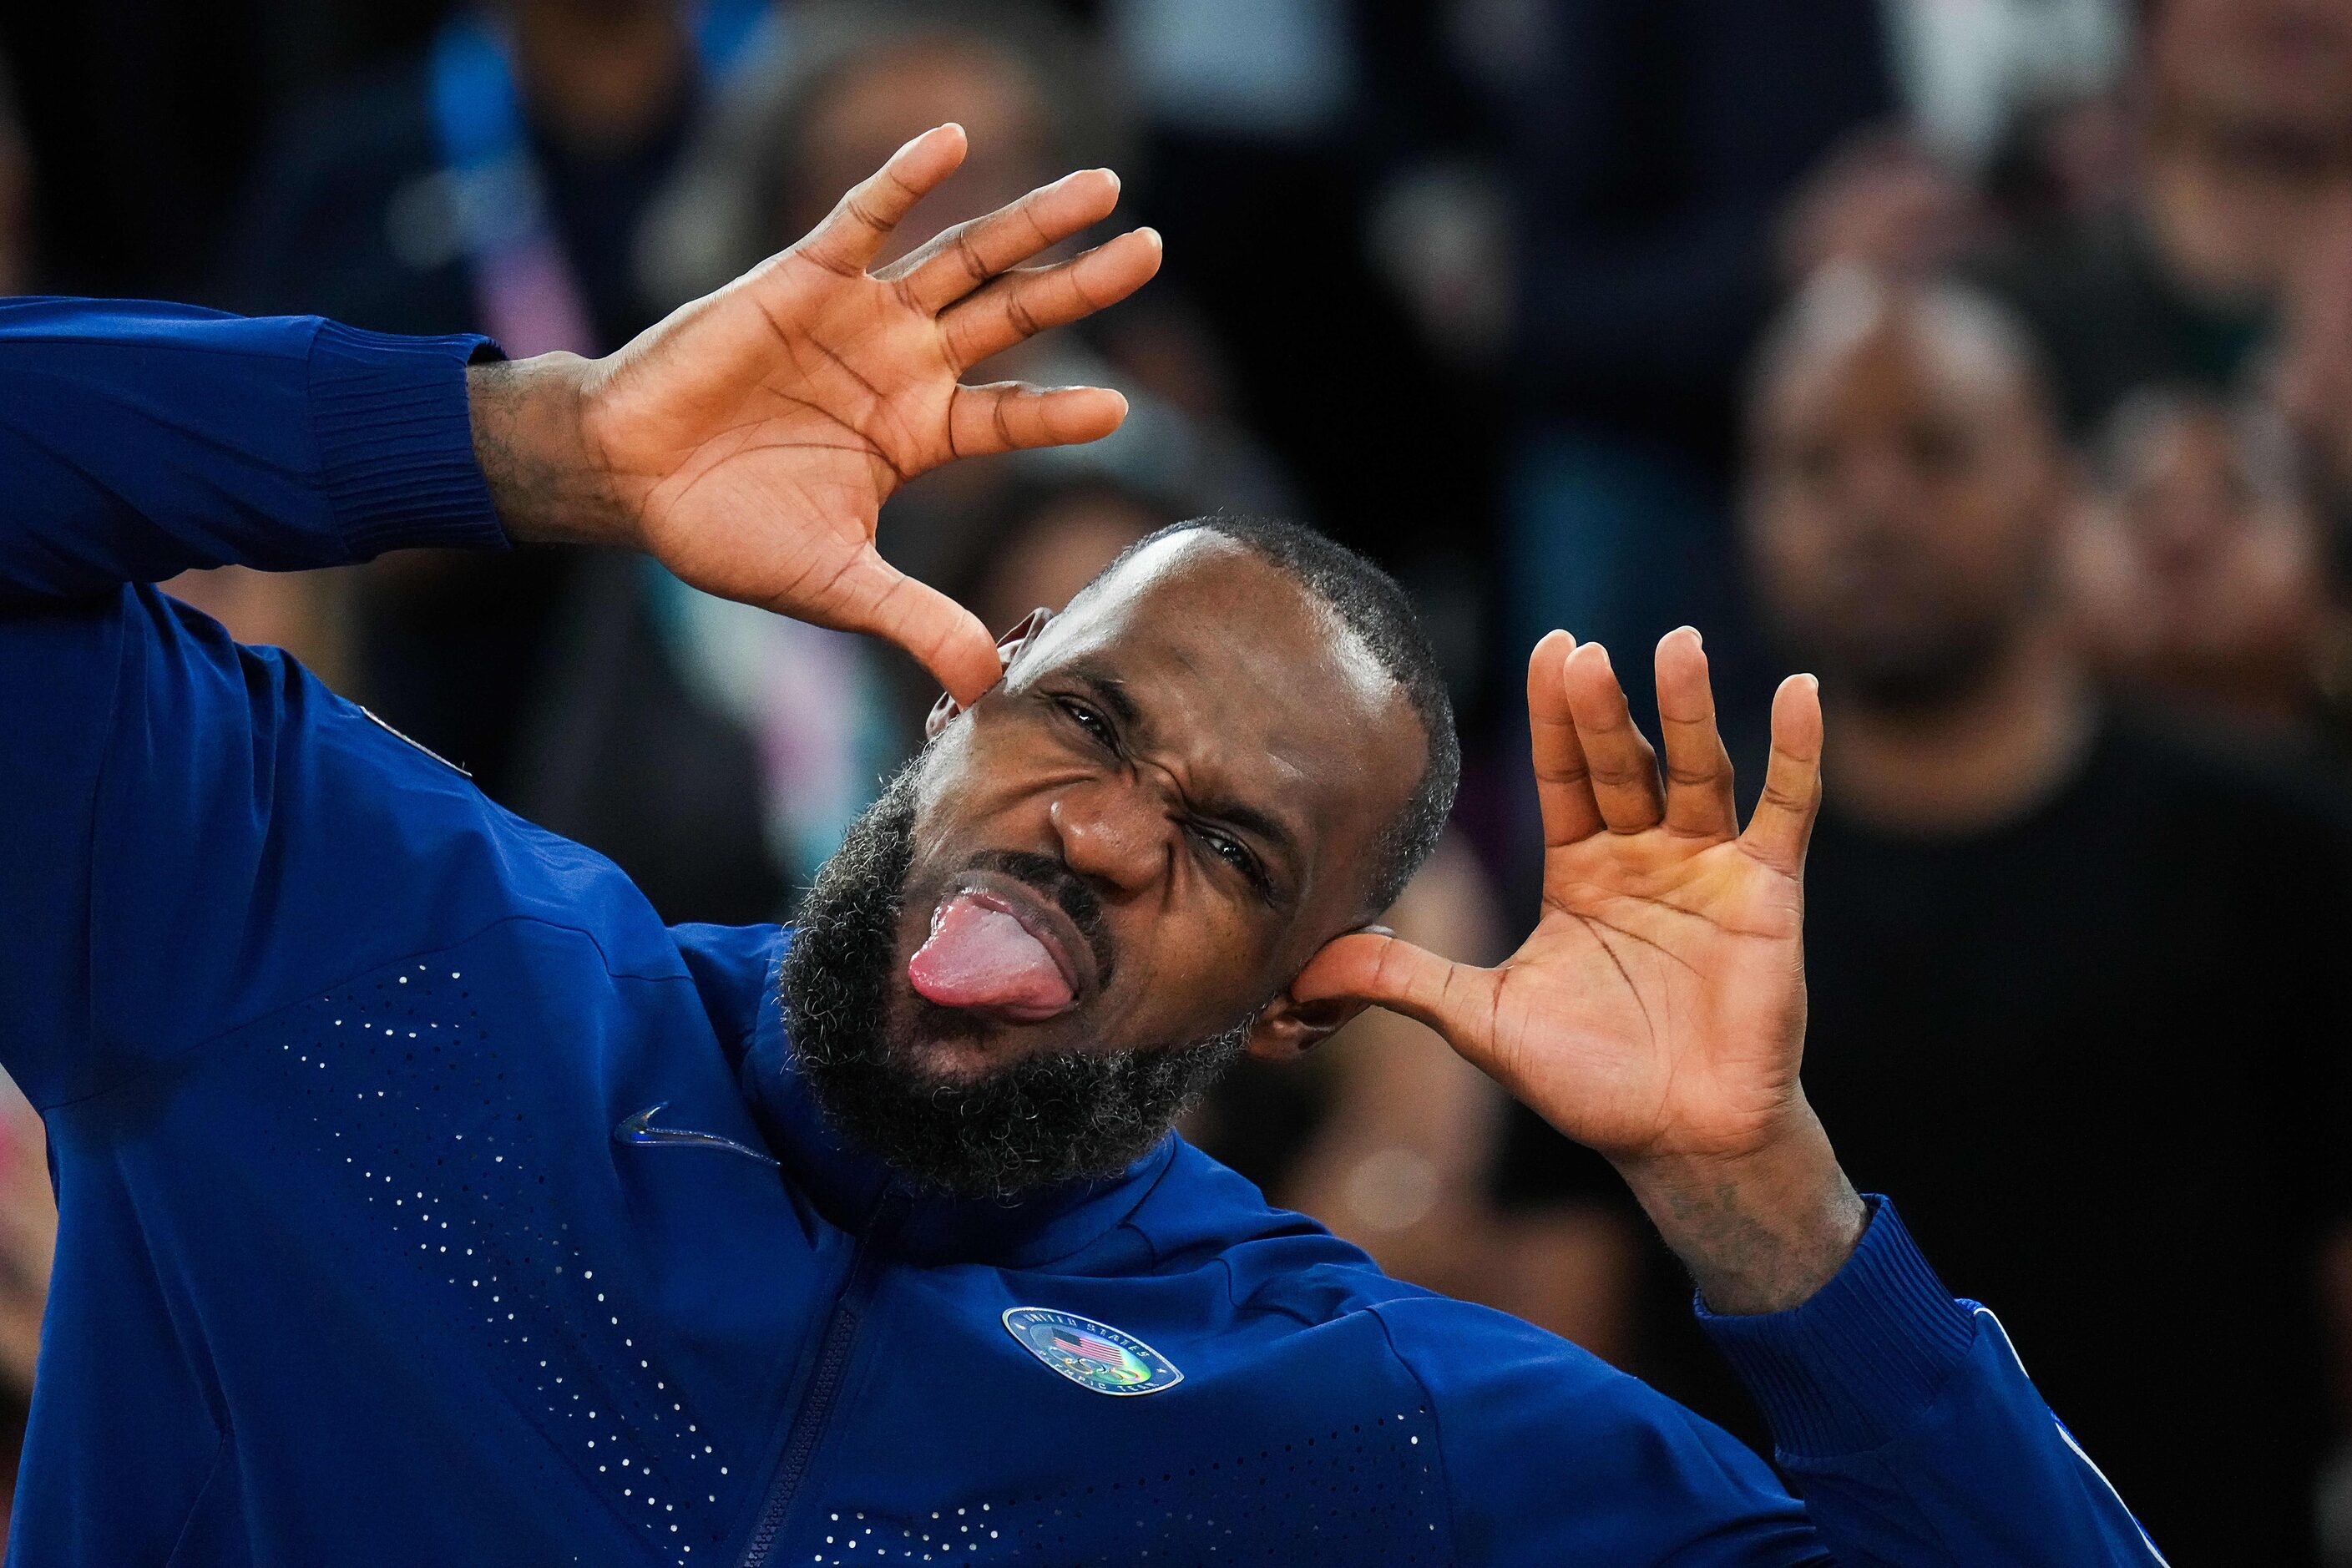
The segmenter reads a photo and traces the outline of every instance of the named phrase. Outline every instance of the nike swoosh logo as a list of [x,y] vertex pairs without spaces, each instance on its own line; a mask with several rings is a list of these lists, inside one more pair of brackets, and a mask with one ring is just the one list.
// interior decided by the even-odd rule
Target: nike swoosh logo
[[698,1131],[653,1126],[653,1120],[669,1102],[657,1102],[625,1118],[614,1128],[614,1140],[619,1144],[703,1148],[739,1154],[772,1167],[781,1168],[778,1160],[739,1142],[716,1134]]

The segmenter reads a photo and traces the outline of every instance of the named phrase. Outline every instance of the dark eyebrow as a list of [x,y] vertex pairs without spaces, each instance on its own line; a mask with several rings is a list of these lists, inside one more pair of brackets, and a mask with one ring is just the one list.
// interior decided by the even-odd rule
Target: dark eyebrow
[[1121,725],[1132,729],[1142,728],[1143,715],[1123,683],[1116,678],[1079,665],[1070,671]]
[[[1297,837],[1278,817],[1254,806],[1230,799],[1192,799],[1191,805],[1200,815],[1260,838],[1295,868],[1303,858]],[[1120,679],[1083,661],[1074,664],[1068,672],[1123,725],[1148,742],[1151,732],[1143,712]]]
[[1289,829],[1279,820],[1258,809],[1237,802],[1208,800],[1193,803],[1201,814],[1266,840],[1281,855],[1295,865],[1299,858],[1297,843]]

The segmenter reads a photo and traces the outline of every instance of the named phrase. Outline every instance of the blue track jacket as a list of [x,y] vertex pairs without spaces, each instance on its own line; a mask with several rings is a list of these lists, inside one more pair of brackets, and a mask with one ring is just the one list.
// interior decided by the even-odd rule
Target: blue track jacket
[[1578,1349],[1507,1317],[1386,1279],[1361,1255],[1173,1137],[1118,1178],[1011,1206],[910,1198],[813,1113],[771,1001],[783,931],[665,925],[612,864],[520,820],[273,649],[245,647],[150,585],[190,566],[326,567],[403,546],[503,543],[471,451],[463,371],[480,339],[387,339],[311,319],[242,320],[160,305],[30,300],[0,305],[0,1054],[47,1120],[62,1224],[9,1561],[65,1565],[1008,1564],[2146,1564],[2161,1559],[2037,1395],[1991,1314],[1949,1297],[1883,1201],[1850,1263],[1814,1300],[1780,1315],[1706,1321],[1773,1423],[1785,1484],[1734,1440]]

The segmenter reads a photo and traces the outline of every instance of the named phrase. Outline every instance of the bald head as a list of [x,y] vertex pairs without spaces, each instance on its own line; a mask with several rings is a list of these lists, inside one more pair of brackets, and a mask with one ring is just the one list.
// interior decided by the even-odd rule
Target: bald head
[[1796,654],[1839,695],[1895,707],[1940,704],[1971,690],[2042,613],[2054,537],[2068,498],[2068,466],[2030,336],[1995,300],[1955,283],[1895,284],[1851,272],[1833,272],[1804,290],[1767,336],[1747,406],[1748,464],[1744,500],[1746,535],[1767,617]]

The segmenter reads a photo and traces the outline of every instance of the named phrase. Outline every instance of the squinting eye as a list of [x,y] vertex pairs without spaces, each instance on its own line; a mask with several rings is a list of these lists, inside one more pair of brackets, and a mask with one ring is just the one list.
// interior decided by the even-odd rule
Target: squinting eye
[[1239,870],[1254,876],[1255,871],[1255,862],[1247,850],[1237,842],[1218,833],[1203,829],[1195,829],[1199,835],[1217,855]]
[[1059,705],[1067,715],[1098,742],[1108,748],[1114,747],[1115,737],[1107,721],[1092,710],[1082,703],[1066,699],[1060,700]]

